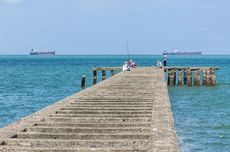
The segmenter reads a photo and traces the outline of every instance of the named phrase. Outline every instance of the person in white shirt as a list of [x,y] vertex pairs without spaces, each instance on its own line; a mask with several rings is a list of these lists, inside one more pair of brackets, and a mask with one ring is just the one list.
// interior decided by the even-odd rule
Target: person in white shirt
[[123,66],[123,71],[130,71],[130,66],[128,62],[126,61],[124,65]]
[[158,68],[162,68],[163,65],[162,64],[158,59],[157,62],[157,66]]

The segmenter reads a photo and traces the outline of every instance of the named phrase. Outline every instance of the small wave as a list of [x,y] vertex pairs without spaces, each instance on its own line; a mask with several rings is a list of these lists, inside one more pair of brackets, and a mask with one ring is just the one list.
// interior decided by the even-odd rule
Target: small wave
[[211,127],[212,129],[217,130],[230,130],[230,125],[228,124],[219,124],[221,125],[216,125]]

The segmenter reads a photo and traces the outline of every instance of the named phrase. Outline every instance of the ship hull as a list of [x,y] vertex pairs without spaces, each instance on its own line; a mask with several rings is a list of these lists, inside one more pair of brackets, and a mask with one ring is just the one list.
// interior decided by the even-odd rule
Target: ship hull
[[169,55],[202,55],[202,52],[176,52],[174,53],[166,53]]
[[31,52],[30,55],[55,55],[55,52]]

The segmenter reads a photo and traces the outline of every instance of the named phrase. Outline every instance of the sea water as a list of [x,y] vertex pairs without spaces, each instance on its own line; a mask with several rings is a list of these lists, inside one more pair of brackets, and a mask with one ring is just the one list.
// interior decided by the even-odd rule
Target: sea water
[[[81,90],[80,86],[81,76],[86,74],[86,86],[92,86],[92,67],[121,66],[128,57],[116,55],[117,56],[91,56],[86,56],[0,56],[0,128],[51,104],[65,97]],[[200,56],[168,56],[168,66],[216,66],[221,68],[216,72],[217,78],[217,85],[213,87],[207,87],[203,86],[197,87],[181,87],[177,86],[173,87],[169,87],[169,92],[180,149],[183,152],[196,152],[200,151],[215,152],[225,152],[230,151],[230,56],[209,56],[204,55]],[[162,60],[162,55],[138,55],[134,56],[129,56],[140,66],[151,66],[155,65],[157,59]],[[101,72],[97,74],[100,80]],[[106,76],[110,76],[109,72]]]

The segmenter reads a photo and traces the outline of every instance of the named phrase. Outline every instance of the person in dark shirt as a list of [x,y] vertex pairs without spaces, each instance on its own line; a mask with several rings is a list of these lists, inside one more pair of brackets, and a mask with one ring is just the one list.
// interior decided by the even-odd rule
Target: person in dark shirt
[[164,63],[164,67],[168,66],[167,65],[167,54],[166,49],[163,54],[165,56],[163,57]]

